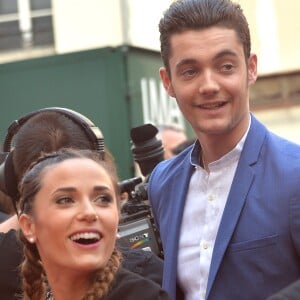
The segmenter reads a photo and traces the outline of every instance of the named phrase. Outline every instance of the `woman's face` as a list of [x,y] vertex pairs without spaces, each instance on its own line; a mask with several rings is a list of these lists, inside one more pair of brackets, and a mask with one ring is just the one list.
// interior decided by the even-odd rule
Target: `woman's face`
[[20,225],[25,235],[29,240],[33,238],[36,244],[46,272],[49,270],[60,273],[70,271],[86,273],[104,267],[111,255],[115,245],[119,216],[116,193],[112,180],[105,169],[95,161],[85,158],[73,158],[45,168],[42,173],[41,180],[41,188],[34,198],[33,213],[31,217],[23,214],[20,218]]

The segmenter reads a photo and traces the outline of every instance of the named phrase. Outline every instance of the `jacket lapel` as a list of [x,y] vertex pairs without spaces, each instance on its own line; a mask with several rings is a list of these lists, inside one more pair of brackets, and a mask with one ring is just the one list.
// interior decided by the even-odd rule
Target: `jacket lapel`
[[252,119],[250,129],[244,145],[231,188],[225,207],[217,235],[213,252],[207,287],[206,295],[207,299],[211,290],[219,268],[227,248],[236,226],[247,196],[249,190],[254,179],[255,175],[253,171],[252,166],[257,162],[259,155],[266,133],[266,128],[251,115]]
[[194,169],[189,161],[190,159],[188,154],[183,160],[178,169],[176,173],[172,179],[172,184],[168,187],[170,191],[169,195],[172,200],[172,226],[168,230],[168,239],[166,243],[166,247],[168,247],[167,252],[172,254],[167,256],[163,264],[168,265],[168,269],[170,273],[169,276],[164,277],[170,279],[169,283],[165,282],[166,286],[171,286],[175,296],[177,272],[178,256],[178,250],[180,231],[184,208],[186,196],[189,185],[190,178],[192,174]]

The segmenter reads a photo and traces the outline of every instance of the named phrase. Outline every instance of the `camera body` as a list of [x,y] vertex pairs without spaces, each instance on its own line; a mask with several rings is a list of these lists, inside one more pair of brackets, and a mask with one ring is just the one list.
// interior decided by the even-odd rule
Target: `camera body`
[[131,249],[142,249],[146,251],[151,251],[160,257],[163,257],[163,255],[159,233],[155,225],[151,210],[151,207],[147,198],[147,182],[143,182],[139,176],[131,179],[134,182],[142,182],[133,187],[132,184],[126,186],[127,180],[120,183],[121,192],[126,192],[129,196],[121,210],[121,218],[119,226],[119,237],[120,235],[119,243]]
[[161,141],[156,139],[156,135],[158,131],[156,127],[150,124],[147,124],[131,129],[132,147],[131,149],[133,154],[134,160],[138,163],[142,173],[145,177],[144,181],[140,176],[125,180],[119,183],[121,194],[126,192],[128,196],[126,202],[121,209],[121,218],[119,226],[119,232],[120,238],[119,243],[133,249],[139,248],[147,251],[151,251],[163,259],[163,251],[159,233],[155,224],[148,198],[147,191],[148,182],[149,175],[158,162],[164,160],[163,156],[164,152]]

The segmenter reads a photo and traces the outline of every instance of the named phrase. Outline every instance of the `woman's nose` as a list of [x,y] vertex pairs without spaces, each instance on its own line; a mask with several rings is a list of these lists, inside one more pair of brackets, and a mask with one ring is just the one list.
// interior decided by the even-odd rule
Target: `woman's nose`
[[98,220],[98,215],[96,210],[92,203],[88,200],[83,202],[79,209],[80,209],[78,216],[79,219],[82,220],[89,222],[96,222],[94,221]]

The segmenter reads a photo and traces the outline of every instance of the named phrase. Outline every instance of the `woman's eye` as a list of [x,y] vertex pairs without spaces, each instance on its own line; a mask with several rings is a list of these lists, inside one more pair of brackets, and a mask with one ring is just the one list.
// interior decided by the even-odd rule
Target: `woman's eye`
[[94,200],[94,202],[98,203],[96,204],[102,204],[100,205],[107,204],[108,204],[112,202],[112,197],[109,195],[101,195],[97,196]]

